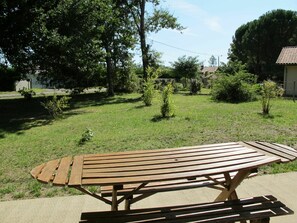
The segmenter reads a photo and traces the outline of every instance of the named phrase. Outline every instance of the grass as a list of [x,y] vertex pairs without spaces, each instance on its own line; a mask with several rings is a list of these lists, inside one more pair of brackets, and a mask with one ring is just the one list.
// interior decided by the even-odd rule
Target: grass
[[[32,179],[29,173],[32,168],[46,161],[70,155],[111,152],[133,150],[157,149],[183,146],[244,140],[258,140],[281,143],[297,148],[297,140],[296,136],[297,128],[297,103],[284,99],[274,100],[270,116],[261,116],[261,105],[259,101],[246,103],[234,104],[212,102],[207,94],[192,96],[185,94],[176,94],[173,98],[176,109],[176,117],[169,119],[162,119],[160,115],[161,99],[160,94],[153,102],[153,106],[145,107],[139,94],[129,94],[108,98],[101,94],[85,94],[76,96],[71,101],[71,108],[65,113],[64,117],[54,121],[49,119],[47,114],[40,104],[42,97],[37,97],[30,101],[21,98],[0,100],[0,200],[23,199],[27,198],[56,196],[79,193],[73,189],[52,187],[48,185],[43,185]],[[297,171],[297,161],[284,165],[276,165],[266,168],[263,172],[274,173],[292,171]],[[86,128],[90,128],[94,134],[92,140],[83,144],[79,143]]]

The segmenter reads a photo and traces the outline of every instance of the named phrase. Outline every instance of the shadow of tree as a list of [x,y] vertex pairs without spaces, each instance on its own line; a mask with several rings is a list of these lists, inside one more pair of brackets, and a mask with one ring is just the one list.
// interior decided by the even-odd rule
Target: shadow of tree
[[175,116],[171,117],[164,117],[160,115],[156,115],[150,120],[153,122],[160,122],[164,120],[169,120]]
[[[5,138],[5,134],[12,133],[23,134],[24,131],[32,128],[51,124],[53,120],[48,114],[47,110],[40,104],[46,100],[44,97],[36,97],[31,100],[27,100],[23,98],[11,99],[4,99],[0,100],[0,139]],[[141,98],[112,97],[108,97],[102,93],[94,93],[90,94],[77,95],[73,96],[70,102],[70,107],[67,111],[61,118],[65,119],[71,116],[81,114],[81,111],[74,111],[75,109],[84,107],[95,106],[99,106],[111,104],[130,103],[135,103],[141,100]]]

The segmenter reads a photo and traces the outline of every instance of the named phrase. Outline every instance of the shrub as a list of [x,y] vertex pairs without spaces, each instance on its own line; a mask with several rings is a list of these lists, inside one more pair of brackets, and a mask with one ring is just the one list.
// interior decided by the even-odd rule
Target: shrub
[[93,136],[94,135],[92,130],[90,128],[86,128],[86,129],[82,135],[81,140],[80,138],[79,144],[83,144],[86,143],[86,142],[91,140]]
[[143,84],[143,101],[146,106],[148,106],[152,105],[152,101],[155,95],[155,82],[158,77],[159,71],[160,70],[156,70],[154,71],[150,66],[147,71],[148,77],[147,75],[147,79]]
[[69,107],[69,103],[70,97],[64,96],[59,99],[58,98],[56,94],[54,94],[51,100],[48,99],[45,103],[41,102],[41,104],[48,112],[52,118],[56,118],[63,114],[64,109],[68,108]]
[[163,118],[168,117],[166,118],[174,116],[174,108],[173,104],[172,99],[173,88],[171,84],[168,84],[164,89],[162,93],[162,101],[163,103],[161,107],[161,113]]
[[191,79],[190,89],[190,93],[192,94],[196,94],[201,91],[201,82],[196,79]]
[[218,101],[222,101],[234,103],[249,101],[251,101],[255,99],[256,98],[255,93],[252,87],[256,80],[256,79],[253,75],[242,73],[236,73],[238,74],[227,76],[222,76],[216,80],[214,82],[211,92],[212,99]]
[[272,98],[275,98],[283,95],[284,91],[282,88],[278,87],[276,83],[272,81],[264,81],[261,88],[261,93],[262,111],[263,115],[268,115],[270,111],[272,105],[270,104]]
[[24,98],[29,100],[30,99],[37,94],[36,93],[34,90],[30,89],[25,89],[25,88],[23,89],[18,91],[23,97],[24,95]]
[[182,83],[174,82],[173,83],[172,88],[173,86],[173,91],[174,93],[178,93],[180,91],[184,89]]

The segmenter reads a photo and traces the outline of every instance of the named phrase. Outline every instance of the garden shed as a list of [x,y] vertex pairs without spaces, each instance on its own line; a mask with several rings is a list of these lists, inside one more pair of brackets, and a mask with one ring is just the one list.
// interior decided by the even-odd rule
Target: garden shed
[[280,65],[284,65],[284,85],[285,95],[297,96],[297,46],[290,46],[288,47],[284,47],[281,52],[276,62],[276,63]]

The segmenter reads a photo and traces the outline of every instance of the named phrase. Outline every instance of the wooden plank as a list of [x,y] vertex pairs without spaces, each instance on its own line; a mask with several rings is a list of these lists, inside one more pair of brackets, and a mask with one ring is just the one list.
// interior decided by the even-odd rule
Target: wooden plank
[[53,184],[59,186],[63,186],[67,184],[68,182],[68,177],[70,166],[72,162],[72,157],[66,157],[62,158],[58,169],[55,177],[53,181]]
[[[134,193],[135,194],[155,193],[165,191],[172,191],[188,189],[201,187],[205,187],[218,184],[223,183],[225,182],[225,178],[222,174],[218,174],[220,175],[215,175],[210,177],[214,180],[204,177],[200,177],[195,179],[196,180],[186,180],[184,179],[171,181],[157,182],[149,183],[144,187]],[[130,185],[124,185],[124,187],[122,190],[118,190],[118,195],[123,195],[127,194],[139,186],[139,184]],[[101,188],[101,195],[104,197],[109,197],[111,196],[112,186],[104,186],[102,187]],[[231,173],[231,174],[232,179],[235,174],[236,173]],[[220,189],[223,190],[223,188]]]
[[83,161],[83,156],[75,156],[73,160],[73,162],[70,177],[68,185],[71,186],[80,186],[81,184],[82,177]]
[[85,158],[85,163],[87,164],[92,162],[90,161],[100,162],[100,161],[104,163],[107,162],[115,160],[121,161],[131,161],[139,159],[146,160],[151,157],[163,157],[179,155],[186,155],[197,154],[197,155],[204,152],[211,152],[221,150],[221,151],[225,151],[231,149],[246,149],[241,145],[231,145],[233,146],[216,147],[194,148],[190,150],[170,150],[166,151],[162,150],[153,150],[156,152],[152,153],[148,153],[142,154],[137,153],[133,154],[130,153],[127,155],[119,153],[114,153],[114,155],[107,156],[103,156],[95,154],[92,156],[88,155],[88,158]]
[[127,171],[123,170],[124,171],[106,172],[107,173],[101,172],[88,172],[83,174],[83,178],[95,178],[100,177],[105,178],[122,177],[120,178],[137,176],[140,177],[151,175],[162,175],[176,173],[198,171],[208,170],[242,164],[253,162],[261,160],[266,157],[264,155],[260,156],[256,154],[256,156],[249,156],[245,155],[246,157],[242,156],[241,159],[234,159],[227,157],[222,158],[213,160],[204,160],[195,162],[191,162],[190,165],[180,166],[182,165],[176,165],[175,167],[169,168],[149,169],[131,171]]
[[243,142],[245,143],[255,148],[255,149],[262,150],[269,153],[277,156],[281,158],[289,160],[294,159],[294,156],[287,154],[285,154],[279,151],[277,151],[273,149],[257,143],[255,142]]
[[110,177],[119,176],[123,177],[128,176],[142,176],[156,174],[165,174],[173,172],[177,173],[178,172],[184,172],[196,170],[208,169],[235,164],[242,163],[252,162],[253,161],[258,160],[264,157],[264,155],[260,155],[256,153],[252,154],[245,154],[232,157],[232,156],[228,157],[224,157],[213,159],[200,160],[188,162],[167,164],[165,165],[154,165],[134,167],[132,168],[127,167],[122,169],[118,168],[114,170],[107,171],[98,169],[89,170],[87,171],[83,170],[83,178],[98,176],[103,177]]
[[82,185],[98,185],[105,186],[119,184],[126,184],[141,183],[159,181],[166,181],[178,179],[185,179],[204,176],[207,175],[211,175],[223,173],[228,172],[232,172],[244,169],[253,169],[263,165],[265,165],[276,162],[278,162],[281,160],[279,158],[271,157],[265,157],[257,161],[241,164],[235,165],[231,164],[228,166],[218,167],[211,169],[195,170],[193,171],[175,173],[156,175],[149,175],[138,177],[139,176],[121,177],[113,177],[105,178],[98,176],[91,178],[87,178],[82,180]]
[[170,152],[181,151],[185,152],[188,150],[197,150],[210,149],[229,148],[241,146],[236,142],[232,142],[228,143],[212,144],[204,145],[192,146],[173,148],[161,149],[149,150],[145,150],[129,151],[112,153],[94,154],[90,154],[84,155],[86,161],[92,159],[113,157],[113,158],[117,156],[120,157],[132,155],[132,156],[136,155],[155,154],[161,153],[164,152]]
[[138,162],[122,162],[106,164],[100,164],[84,165],[84,171],[86,172],[90,171],[91,172],[94,170],[100,169],[103,171],[116,171],[117,169],[126,170],[127,168],[140,170],[139,169],[145,166],[150,166],[150,168],[152,168],[163,165],[172,165],[176,166],[180,164],[182,165],[183,163],[195,161],[200,160],[208,160],[216,158],[229,157],[233,157],[239,155],[255,154],[262,155],[251,149],[246,149],[244,150],[238,150],[229,152],[225,152],[217,153],[216,152],[204,155],[202,154],[198,156],[193,156],[195,155],[190,156],[180,157],[172,157],[170,156],[161,160],[140,161]]
[[44,163],[34,168],[30,171],[31,176],[36,179],[41,172],[44,167],[46,164],[47,163]]
[[277,151],[281,152],[285,154],[291,155],[291,156],[295,157],[296,160],[297,157],[297,151],[292,148],[288,147],[290,148],[283,147],[280,145],[273,144],[265,142],[257,142],[257,143],[273,149]]
[[38,176],[37,179],[42,182],[45,183],[49,183],[52,179],[59,164],[60,160],[61,159],[56,159],[58,160],[52,160],[46,163],[41,172]]

